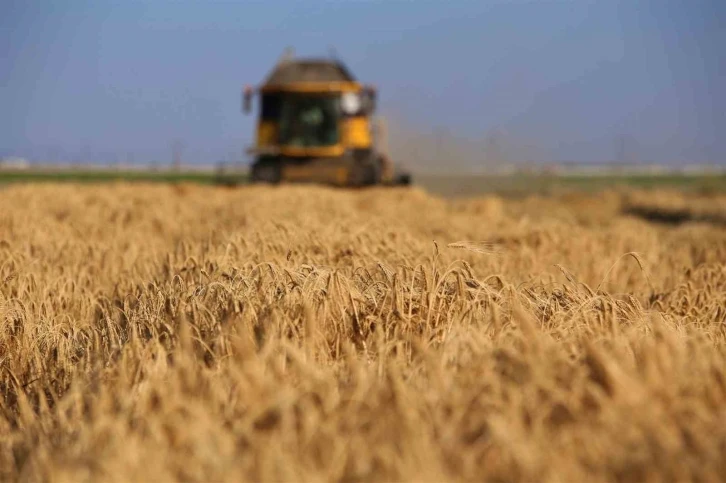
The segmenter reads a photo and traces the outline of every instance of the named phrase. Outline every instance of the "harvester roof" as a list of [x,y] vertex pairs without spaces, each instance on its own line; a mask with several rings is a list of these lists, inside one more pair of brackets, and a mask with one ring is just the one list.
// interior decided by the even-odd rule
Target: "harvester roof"
[[306,59],[298,60],[284,60],[277,64],[262,84],[267,86],[272,85],[278,86],[303,82],[355,82],[355,79],[345,66],[341,62],[332,60]]

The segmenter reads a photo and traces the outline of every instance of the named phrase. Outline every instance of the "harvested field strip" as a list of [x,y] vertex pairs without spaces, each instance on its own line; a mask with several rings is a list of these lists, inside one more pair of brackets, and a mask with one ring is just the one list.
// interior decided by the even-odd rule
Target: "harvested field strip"
[[677,192],[661,192],[652,194],[640,192],[631,194],[625,198],[624,207],[624,213],[655,222],[674,224],[691,223],[708,223],[721,226],[726,225],[726,196],[686,196]]

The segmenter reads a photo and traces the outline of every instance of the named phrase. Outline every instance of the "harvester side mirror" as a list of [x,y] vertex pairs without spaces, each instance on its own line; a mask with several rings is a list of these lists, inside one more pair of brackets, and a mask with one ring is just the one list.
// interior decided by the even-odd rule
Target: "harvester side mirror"
[[252,107],[252,103],[253,89],[249,86],[245,86],[243,93],[243,112],[246,114],[250,114]]

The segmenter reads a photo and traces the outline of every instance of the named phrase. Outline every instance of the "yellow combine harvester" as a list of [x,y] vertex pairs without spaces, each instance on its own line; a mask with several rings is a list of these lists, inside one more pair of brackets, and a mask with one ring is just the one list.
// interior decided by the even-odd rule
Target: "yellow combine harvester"
[[255,145],[247,151],[255,157],[250,176],[252,183],[307,182],[328,183],[341,186],[357,186],[409,184],[411,179],[409,174],[397,171],[384,150],[385,126],[371,119],[375,110],[376,92],[374,88],[360,84],[339,60],[295,59],[288,56],[279,61],[262,85],[256,88],[245,87],[243,98],[244,113],[251,113],[253,97],[257,96],[260,102]]

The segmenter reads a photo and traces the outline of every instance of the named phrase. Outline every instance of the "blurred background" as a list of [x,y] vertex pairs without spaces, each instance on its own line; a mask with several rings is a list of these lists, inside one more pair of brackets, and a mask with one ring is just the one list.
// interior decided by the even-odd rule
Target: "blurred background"
[[721,167],[726,159],[726,2],[701,0],[555,0],[551,1],[489,0],[348,0],[265,1],[119,0],[80,1],[3,0],[0,10],[0,74],[3,80],[0,92],[0,159],[29,164],[168,165],[175,161],[195,167],[242,160],[244,148],[254,140],[254,117],[241,115],[240,102],[241,85],[260,83],[288,45],[299,55],[339,56],[359,79],[378,86],[380,111],[388,118],[390,153],[417,173],[478,173],[510,167],[582,164],[592,166],[623,164],[686,168]]

